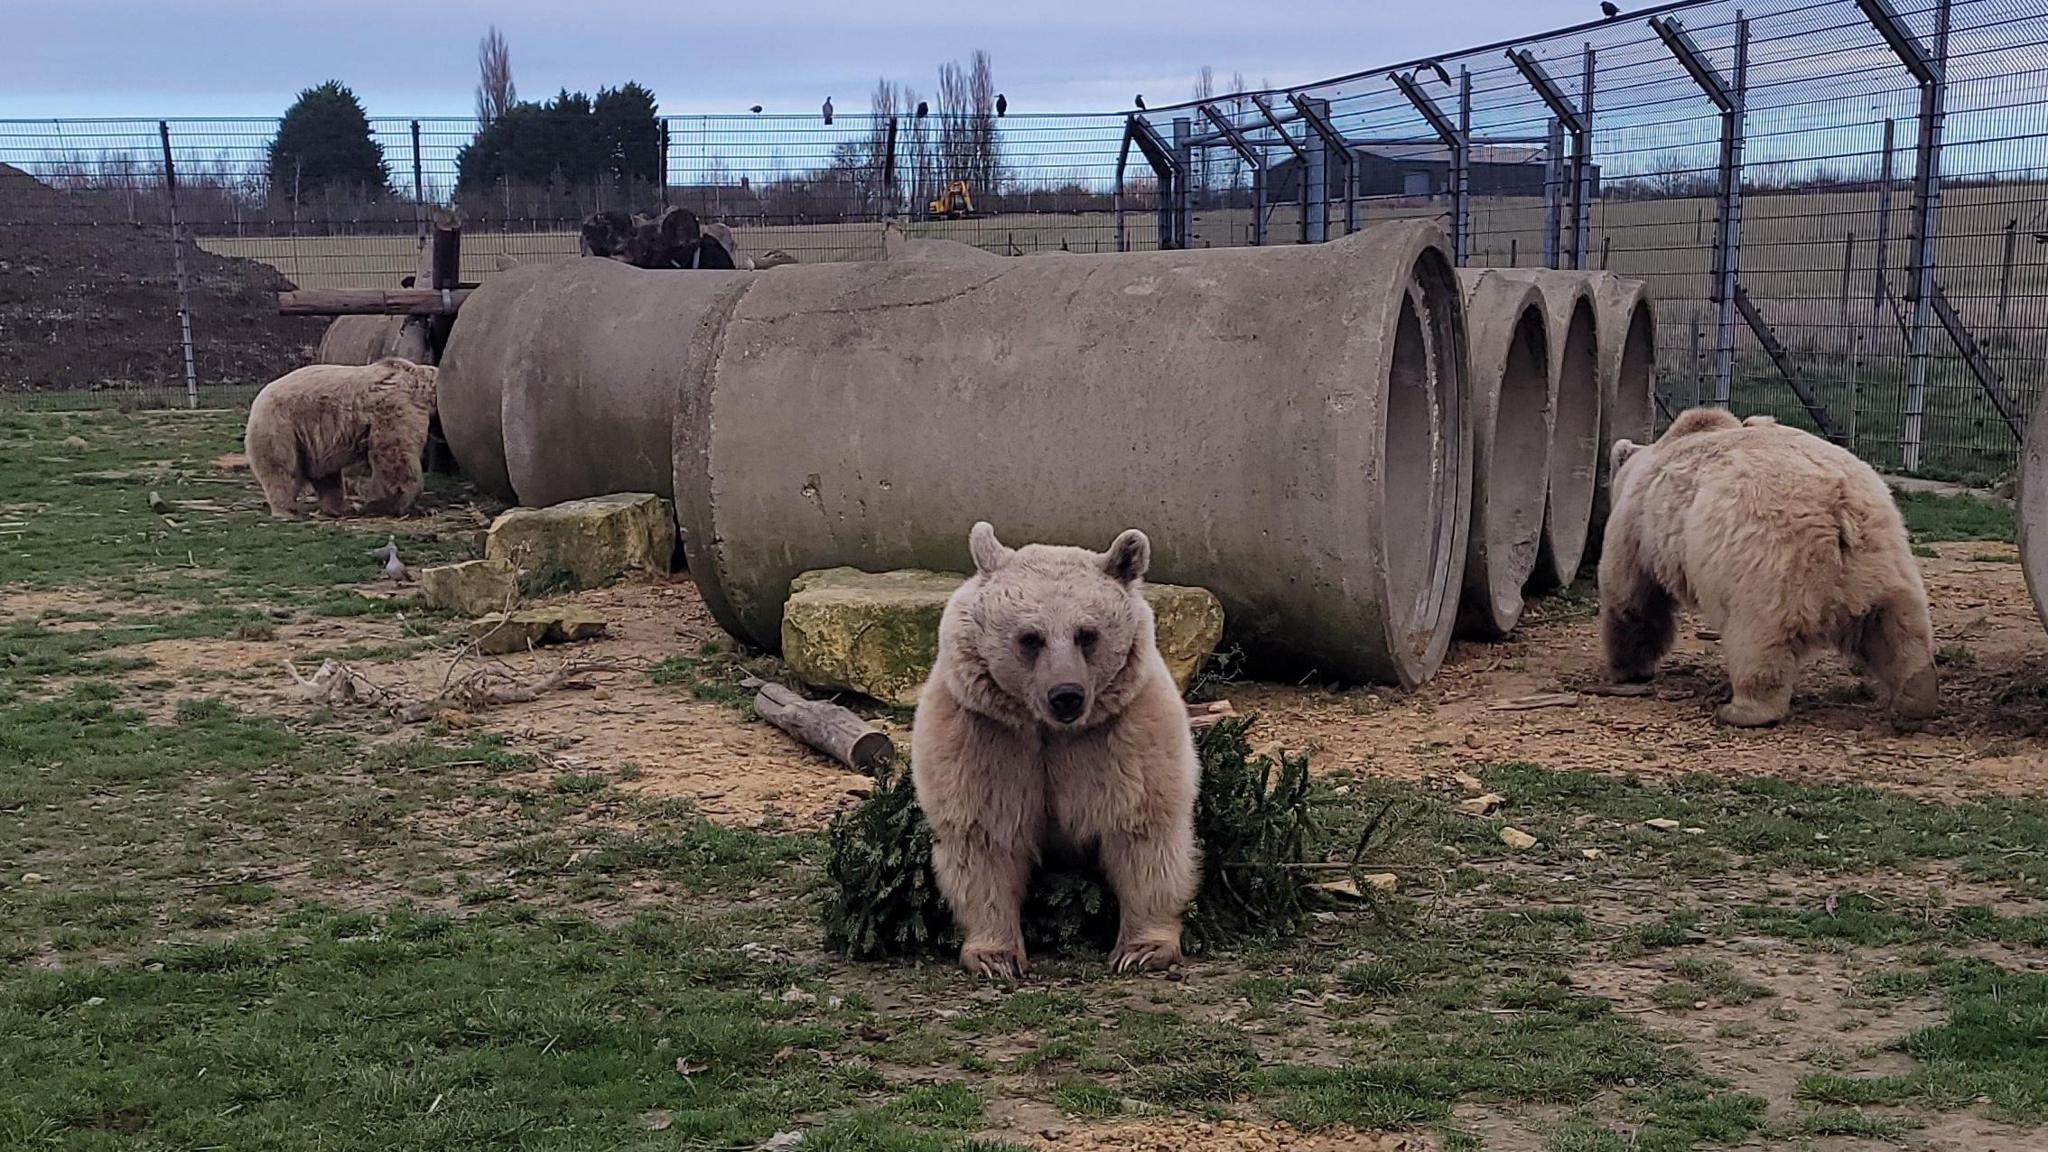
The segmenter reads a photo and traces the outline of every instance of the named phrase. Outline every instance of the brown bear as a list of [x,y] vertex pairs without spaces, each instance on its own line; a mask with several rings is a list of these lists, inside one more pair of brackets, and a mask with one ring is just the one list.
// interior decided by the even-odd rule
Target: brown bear
[[297,498],[305,485],[313,488],[323,514],[339,517],[347,512],[342,473],[347,468],[367,462],[370,474],[361,494],[364,513],[406,515],[422,488],[421,457],[435,409],[436,368],[397,358],[387,358],[362,366],[318,364],[300,368],[266,385],[253,401],[244,437],[250,468],[262,488],[274,518],[293,519]]
[[1658,441],[1642,446],[1619,439],[1610,452],[1614,499],[1600,563],[1601,633],[1609,674],[1619,682],[1648,680],[1672,644],[1676,607],[1696,610],[1722,635],[1733,697],[1717,714],[1732,726],[1764,726],[1785,718],[1801,662],[1812,651],[1835,648],[1885,688],[1895,722],[1909,729],[1933,714],[1938,699],[1927,594],[1900,515],[1885,483],[1868,465],[1837,445],[1764,417],[1741,422],[1723,409],[1701,408],[1681,413]]
[[969,540],[976,571],[950,598],[941,619],[937,660],[919,698],[913,730],[912,772],[919,803],[934,833],[936,881],[964,934],[959,963],[981,976],[1013,978],[1027,969],[1020,912],[1034,868],[1048,849],[1092,854],[1119,900],[1120,926],[1110,965],[1118,971],[1157,970],[1180,961],[1182,915],[1196,888],[1199,858],[1192,824],[1200,771],[1184,705],[1156,646],[1154,615],[1139,591],[1151,555],[1148,537],[1133,529],[1120,534],[1107,552],[1038,544],[1008,549],[986,522],[975,525]]

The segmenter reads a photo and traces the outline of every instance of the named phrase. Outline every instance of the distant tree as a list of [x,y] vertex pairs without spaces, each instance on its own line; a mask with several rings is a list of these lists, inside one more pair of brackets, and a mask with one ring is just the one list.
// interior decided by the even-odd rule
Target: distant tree
[[387,193],[390,177],[381,146],[375,141],[366,115],[356,95],[341,82],[332,80],[301,92],[284,115],[267,151],[267,167],[272,194],[301,200],[316,191],[338,186],[375,198]]
[[563,90],[544,104],[521,102],[510,106],[457,152],[458,182],[464,188],[478,188],[504,181],[522,185],[588,186],[593,184],[650,181],[658,178],[660,129],[653,92],[631,81],[617,89],[601,89],[594,101],[588,94]]
[[939,118],[937,149],[944,182],[965,181],[978,196],[999,192],[1002,176],[996,128],[995,97],[991,56],[984,50],[975,50],[964,68],[957,62],[948,62],[940,67],[937,111]]
[[509,61],[509,46],[495,25],[491,25],[486,35],[480,42],[478,52],[479,82],[476,91],[476,115],[481,127],[488,127],[517,103],[517,94]]
[[[1194,187],[1197,194],[1197,203],[1207,205],[1212,186],[1209,149],[1198,149],[1195,156],[1196,169]],[[1196,75],[1191,92],[1192,99],[1201,105],[1210,102],[1215,97],[1215,79],[1213,67],[1204,64]]]

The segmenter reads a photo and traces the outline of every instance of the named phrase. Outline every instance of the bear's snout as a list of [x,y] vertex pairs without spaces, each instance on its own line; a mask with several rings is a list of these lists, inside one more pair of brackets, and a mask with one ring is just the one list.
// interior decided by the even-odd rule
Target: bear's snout
[[1086,707],[1087,699],[1084,686],[1077,683],[1061,683],[1052,687],[1047,694],[1047,705],[1054,718],[1061,723],[1071,723],[1079,719]]

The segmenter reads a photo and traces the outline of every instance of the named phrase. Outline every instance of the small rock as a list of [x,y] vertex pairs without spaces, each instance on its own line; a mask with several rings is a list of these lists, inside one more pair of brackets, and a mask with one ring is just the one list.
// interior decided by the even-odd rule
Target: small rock
[[80,436],[72,435],[62,441],[62,446],[68,450],[77,451],[82,451],[88,448],[87,442]]
[[643,1126],[652,1131],[663,1131],[669,1128],[673,1122],[673,1115],[671,1111],[662,1109],[642,1113],[639,1118]]
[[84,1001],[84,1007],[97,1007],[106,1003],[105,997],[93,996]]
[[1604,855],[1603,849],[1595,848],[1583,848],[1580,853],[1583,858],[1589,860],[1594,860],[1601,859]]
[[1487,793],[1483,795],[1471,797],[1460,802],[1458,806],[1460,810],[1469,814],[1483,817],[1491,814],[1505,802],[1505,798],[1499,794]]
[[470,616],[509,611],[518,599],[517,572],[510,563],[501,559],[485,559],[423,568],[417,573],[423,599],[428,606]]
[[1365,882],[1370,889],[1381,892],[1394,892],[1398,886],[1398,877],[1391,873],[1366,874],[1363,878]]
[[45,878],[42,874],[34,872],[27,872],[22,875],[21,879],[21,883],[25,885],[41,884]]
[[674,1067],[677,1073],[687,1078],[700,1074],[709,1069],[707,1064],[691,1061],[686,1058],[678,1057],[675,1062]]
[[1671,831],[1680,828],[1680,822],[1666,818],[1653,818],[1644,821],[1644,826],[1659,831]]
[[1499,840],[1512,849],[1523,850],[1536,846],[1539,842],[1537,838],[1513,826],[1504,826],[1499,833]]
[[1362,899],[1362,894],[1356,882],[1348,876],[1340,879],[1312,884],[1312,888],[1328,895],[1350,899]]
[[1486,792],[1485,786],[1481,780],[1474,776],[1463,772],[1455,773],[1453,778],[1467,794],[1477,795]]
[[491,613],[477,619],[469,628],[480,652],[490,655],[501,655],[526,651],[530,647],[584,640],[604,635],[608,625],[603,616],[593,610],[574,604],[559,604],[553,606],[527,609],[506,613]]
[[800,1131],[788,1131],[777,1133],[756,1147],[756,1152],[789,1152],[801,1146],[804,1140],[804,1133]]
[[1700,835],[1704,834],[1706,830],[1702,827],[1692,826],[1681,828],[1682,833],[1688,835]]
[[781,995],[780,1000],[783,1004],[802,1005],[816,1004],[817,998],[815,994],[799,988],[791,987]]

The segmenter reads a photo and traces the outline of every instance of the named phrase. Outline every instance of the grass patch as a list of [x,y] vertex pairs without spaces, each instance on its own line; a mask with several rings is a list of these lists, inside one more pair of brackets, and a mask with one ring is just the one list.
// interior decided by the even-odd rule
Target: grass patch
[[1990,500],[1968,494],[1943,495],[1938,493],[1896,491],[1894,495],[1909,533],[1917,543],[1987,540],[2010,542],[2016,538],[2016,522],[2012,506],[2006,502]]

